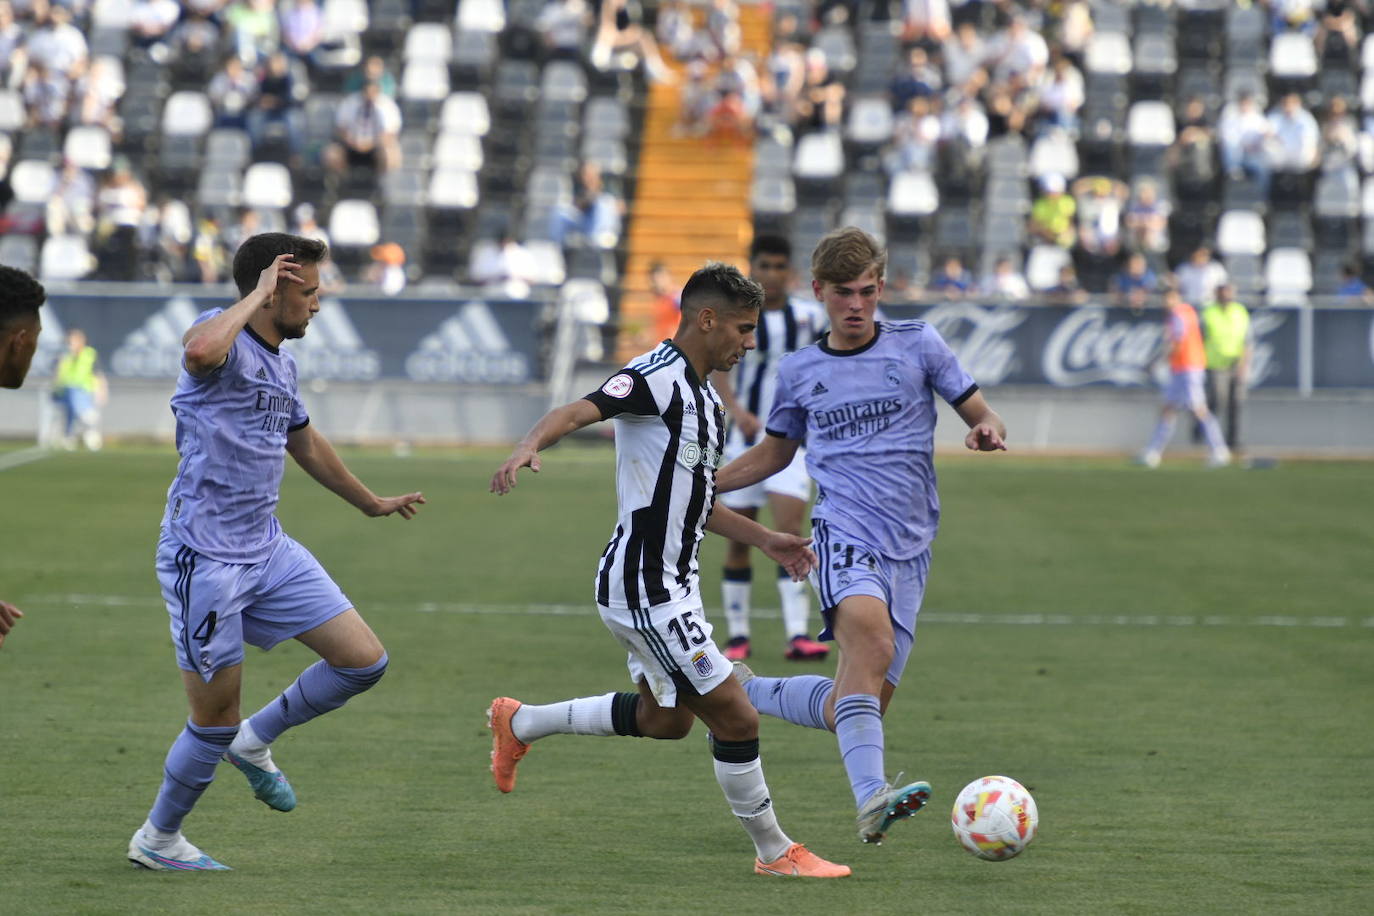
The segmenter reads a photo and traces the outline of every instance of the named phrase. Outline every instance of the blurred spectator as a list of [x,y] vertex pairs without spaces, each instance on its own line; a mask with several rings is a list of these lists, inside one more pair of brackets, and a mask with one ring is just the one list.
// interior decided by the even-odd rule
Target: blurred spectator
[[158,49],[154,54],[154,59],[165,59],[168,52],[169,35],[183,12],[177,0],[133,0],[128,13],[130,38],[133,46],[147,50]]
[[531,253],[507,229],[494,247],[488,244],[474,247],[469,273],[472,281],[482,286],[484,295],[494,295],[512,299],[524,299],[529,297],[532,283],[538,279],[538,268]]
[[206,212],[202,216],[192,243],[192,257],[198,282],[205,284],[216,284],[228,278],[228,267],[231,255],[224,244],[218,217],[212,212]]
[[1051,65],[1042,78],[1039,87],[1039,113],[1042,123],[1048,126],[1077,131],[1079,123],[1079,112],[1085,100],[1083,76],[1062,53],[1056,53],[1052,59]]
[[988,60],[992,62],[992,77],[995,82],[1002,83],[1014,82],[1021,86],[1034,86],[1040,81],[1049,58],[1048,46],[1043,38],[1035,31],[1030,28],[1025,17],[1019,13],[1013,15],[1007,28],[994,38],[988,51]]
[[88,56],[88,47],[82,32],[73,25],[71,11],[64,6],[49,6],[46,1],[42,3],[34,2],[33,7],[35,28],[28,37],[26,45],[27,58],[30,65],[41,65],[46,71],[64,76],[69,80],[77,78],[85,68]]
[[750,59],[742,56],[727,55],[722,57],[716,83],[717,92],[722,95],[732,93],[737,94],[745,116],[752,126],[753,119],[759,114],[762,103],[762,95],[758,73]]
[[[585,0],[549,0],[536,19],[535,26],[549,55],[552,59],[580,60],[583,43],[593,15]],[[660,25],[668,10],[660,14]],[[690,15],[687,21],[690,29]]]
[[279,131],[285,136],[293,162],[299,155],[303,145],[303,114],[300,103],[307,91],[307,87],[300,85],[285,52],[277,51],[269,57],[259,82],[257,99],[248,115],[247,125],[255,151],[260,151],[270,131]]
[[1086,47],[1094,31],[1091,8],[1087,0],[1068,0],[1059,4],[1059,31],[1057,44],[1062,51],[1079,69],[1083,66]]
[[1354,169],[1359,150],[1359,141],[1355,122],[1349,111],[1348,103],[1344,97],[1337,95],[1330,98],[1322,118],[1321,129],[1321,171],[1325,174],[1341,173]]
[[108,390],[105,377],[97,368],[98,354],[88,343],[83,329],[73,327],[67,330],[66,349],[54,369],[52,397],[62,410],[64,419],[64,432],[59,444],[67,451],[75,450],[79,441],[90,451],[99,451],[103,442],[99,429],[99,409],[106,402]]
[[1128,307],[1138,312],[1144,308],[1149,296],[1153,295],[1158,288],[1158,279],[1143,254],[1136,252],[1128,257],[1125,267],[1113,277],[1110,285],[1114,304],[1120,307]]
[[381,92],[380,83],[373,81],[365,84],[362,91],[348,96],[340,103],[335,120],[337,141],[326,148],[324,158],[325,166],[337,174],[349,168],[367,168],[381,174],[391,171],[400,164],[399,134],[401,127],[401,112],[396,103]]
[[975,99],[961,96],[954,105],[947,107],[942,119],[942,141],[963,144],[970,154],[977,150],[979,156],[987,141],[989,130],[988,119]]
[[986,93],[990,135],[998,137],[1010,134],[1024,135],[1026,131],[1026,123],[1033,110],[1035,98],[1031,93],[1010,83],[998,83],[991,86]]
[[1336,291],[1336,295],[1353,302],[1358,302],[1366,305],[1374,304],[1374,292],[1364,283],[1358,263],[1352,262],[1344,264],[1341,272],[1341,282]]
[[406,287],[407,279],[404,267],[406,260],[405,252],[399,244],[387,242],[375,245],[370,249],[371,261],[364,274],[364,282],[378,286],[386,296],[395,296]]
[[812,47],[805,54],[806,68],[804,82],[793,109],[793,123],[803,133],[818,130],[838,130],[842,120],[845,95],[844,83],[830,71],[825,52],[819,48]]
[[552,215],[551,236],[556,243],[568,245],[580,242],[599,248],[607,249],[615,247],[619,240],[624,203],[605,188],[599,167],[594,162],[584,162],[578,172],[573,204],[560,206]]
[[242,60],[233,54],[225,59],[221,68],[210,81],[206,88],[206,94],[210,101],[215,115],[215,127],[246,130],[250,107],[257,93],[257,77],[245,67]]
[[1207,407],[1219,421],[1224,420],[1226,445],[1233,453],[1239,449],[1240,416],[1249,382],[1249,372],[1253,351],[1250,315],[1247,307],[1235,299],[1233,287],[1224,283],[1215,290],[1215,297],[1209,297],[1207,305],[1200,310],[1199,317],[1203,333],[1206,361]]
[[715,141],[732,142],[748,144],[753,138],[753,120],[748,111],[744,100],[737,89],[732,86],[718,90],[715,103],[707,114],[708,136]]
[[280,32],[275,0],[236,0],[225,8],[223,20],[236,52],[247,63],[254,64],[279,46]]
[[1047,174],[1040,179],[1041,195],[1033,203],[1028,226],[1031,236],[1036,240],[1068,249],[1074,245],[1076,238],[1074,219],[1077,207],[1074,198],[1066,193],[1066,184],[1063,176],[1056,174]]
[[984,276],[979,285],[979,294],[989,298],[1013,301],[1023,301],[1031,296],[1027,282],[1010,257],[1003,255],[996,258],[992,272]]
[[[665,49],[679,61],[688,61],[704,56],[704,50],[698,37],[691,9],[685,0],[667,0],[659,5],[655,28],[655,32],[660,48]],[[554,4],[545,7],[546,13],[553,8]]]
[[95,182],[87,172],[69,159],[64,159],[58,178],[57,184],[46,204],[46,224],[48,233],[57,236],[73,234],[88,235],[95,229]]
[[76,123],[105,127],[117,142],[121,132],[121,122],[117,113],[117,105],[125,90],[125,84],[116,58],[102,55],[93,59],[89,68],[73,89],[73,108]]
[[932,110],[932,98],[925,96],[915,96],[910,99],[906,111],[899,116],[894,123],[892,148],[887,159],[888,171],[893,174],[904,171],[930,172],[934,169],[937,146],[942,136],[941,122],[937,113]]
[[706,15],[706,34],[715,56],[721,58],[734,57],[740,50],[741,32],[739,22],[739,10],[735,0],[712,0]]
[[949,86],[971,96],[980,92],[987,81],[987,74],[983,66],[988,50],[973,22],[964,21],[959,25],[953,37],[943,43],[942,55],[946,81]]
[[224,227],[221,233],[221,237],[227,250],[232,257],[245,240],[263,231],[261,217],[259,213],[251,207],[242,206],[237,208],[235,221],[232,225]]
[[324,38],[324,17],[320,5],[314,0],[294,0],[290,7],[280,13],[280,27],[282,43],[286,50],[303,60],[313,61],[313,55]]
[[397,83],[395,75],[388,69],[386,62],[381,56],[371,55],[364,59],[360,67],[350,72],[343,85],[343,92],[347,95],[361,92],[369,82],[377,82],[382,94],[393,99],[397,96]]
[[1216,130],[1208,117],[1204,100],[1197,95],[1187,100],[1177,126],[1176,138],[1168,153],[1168,161],[1181,185],[1194,188],[1209,184],[1215,179]]
[[1123,205],[1128,195],[1128,189],[1121,181],[1101,176],[1079,178],[1073,186],[1077,201],[1078,229],[1078,244],[1088,254],[1103,256],[1114,256],[1121,248],[1123,232]]
[[641,15],[637,2],[630,0],[602,0],[600,7],[600,19],[590,55],[591,64],[599,70],[604,71],[617,67],[630,69],[642,63],[647,77],[657,82],[673,82],[675,78],[662,59],[656,40],[651,32],[643,28],[640,21]]
[[1217,288],[1228,282],[1227,270],[1213,258],[1211,248],[1206,245],[1201,245],[1194,250],[1187,261],[1179,265],[1175,270],[1175,277],[1179,294],[1183,301],[1198,308],[1212,297]]
[[767,61],[762,83],[765,99],[765,109],[770,125],[783,129],[790,123],[805,81],[806,63],[802,45],[778,38]]
[[13,84],[18,75],[24,73],[27,65],[27,53],[25,47],[25,34],[23,29],[15,19],[13,7],[9,0],[0,0],[0,85],[9,86]]
[[1327,60],[1344,60],[1348,63],[1354,61],[1354,51],[1360,41],[1360,21],[1362,17],[1368,23],[1371,11],[1368,0],[1326,0],[1319,19],[1319,24],[1315,38],[1316,49],[1319,56]]
[[1319,152],[1320,131],[1314,116],[1303,107],[1301,96],[1295,92],[1285,94],[1276,110],[1269,115],[1269,124],[1275,141],[1271,146],[1271,166],[1275,171],[1305,173],[1317,167]]
[[678,285],[674,282],[666,265],[661,261],[656,261],[651,264],[649,271],[649,281],[650,291],[653,296],[652,325],[649,329],[649,340],[644,341],[645,347],[651,349],[659,343],[675,335],[681,318],[681,310]]
[[306,202],[302,202],[295,207],[293,211],[294,225],[292,230],[294,234],[306,238],[315,239],[327,245],[331,244],[331,239],[326,229],[318,222],[316,210],[313,204]]
[[681,88],[679,97],[680,101],[679,121],[675,128],[676,133],[683,136],[701,136],[706,132],[710,113],[715,104],[717,94],[706,63],[701,60],[694,60],[686,67],[686,79]]
[[1234,181],[1248,175],[1258,182],[1264,195],[1267,196],[1270,176],[1270,166],[1266,148],[1274,132],[1271,124],[1260,111],[1253,93],[1243,91],[1235,102],[1227,105],[1222,111],[1215,134],[1219,142],[1222,167]]
[[147,203],[147,195],[143,183],[134,175],[127,159],[119,156],[98,188],[96,195],[96,251],[99,262],[98,270],[102,279],[132,281],[139,277],[139,265],[137,237]]
[[951,254],[946,256],[942,264],[931,276],[927,289],[929,294],[946,299],[960,299],[973,290],[973,275],[964,267],[961,257]]
[[1087,301],[1087,293],[1080,287],[1075,270],[1072,264],[1065,264],[1060,267],[1056,284],[1045,290],[1046,299],[1052,304],[1065,305],[1077,305]]
[[909,100],[918,96],[926,97],[938,94],[943,87],[943,79],[938,68],[931,63],[924,48],[914,47],[908,53],[908,60],[906,69],[894,78],[888,88],[894,112],[899,112],[907,109]]
[[908,43],[925,44],[939,44],[950,37],[952,27],[949,0],[904,0],[904,25],[903,40]]
[[189,9],[173,30],[169,38],[172,55],[172,66],[185,82],[207,83],[212,76],[219,56],[220,33],[218,24],[201,11]]
[[1165,252],[1169,246],[1168,225],[1171,208],[1169,204],[1159,199],[1157,186],[1152,180],[1139,182],[1134,200],[1128,206],[1125,217],[1128,247],[1132,250],[1152,253]]
[[184,202],[164,196],[145,215],[141,244],[146,253],[148,274],[154,281],[163,283],[178,282],[186,280],[187,256],[193,236],[193,228],[190,210]]
[[27,125],[31,128],[42,128],[55,131],[62,126],[67,116],[72,83],[63,72],[49,68],[36,60],[31,62],[23,81],[22,92],[27,114]]

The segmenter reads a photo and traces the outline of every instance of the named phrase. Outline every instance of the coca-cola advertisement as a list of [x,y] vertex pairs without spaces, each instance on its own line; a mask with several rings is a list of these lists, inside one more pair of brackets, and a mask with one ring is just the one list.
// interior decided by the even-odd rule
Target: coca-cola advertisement
[[[1069,306],[1026,306],[963,301],[926,306],[883,306],[884,315],[891,318],[921,317],[939,330],[967,370],[985,387],[1003,384],[1078,387],[1093,385],[1152,386],[1162,383],[1165,373],[1163,312],[1093,305]],[[1299,344],[1297,310],[1265,308],[1252,312],[1253,353],[1249,383],[1252,387],[1296,387]],[[1368,375],[1369,356],[1365,353],[1365,370]]]

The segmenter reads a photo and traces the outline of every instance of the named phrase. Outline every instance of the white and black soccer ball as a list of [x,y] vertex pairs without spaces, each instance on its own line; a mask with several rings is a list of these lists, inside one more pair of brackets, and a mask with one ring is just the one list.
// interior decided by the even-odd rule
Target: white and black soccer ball
[[992,861],[1003,861],[1019,855],[1036,836],[1038,825],[1038,810],[1032,795],[1017,781],[1006,776],[994,775],[980,778],[968,784],[958,795],[951,814],[951,823],[954,834],[964,848],[977,857]]

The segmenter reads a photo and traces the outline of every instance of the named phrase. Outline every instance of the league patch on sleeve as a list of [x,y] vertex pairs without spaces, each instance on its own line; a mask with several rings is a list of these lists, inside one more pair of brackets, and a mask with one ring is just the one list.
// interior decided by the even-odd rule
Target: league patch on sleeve
[[626,374],[618,374],[607,381],[600,390],[605,394],[613,398],[622,399],[628,396],[634,388],[634,379]]

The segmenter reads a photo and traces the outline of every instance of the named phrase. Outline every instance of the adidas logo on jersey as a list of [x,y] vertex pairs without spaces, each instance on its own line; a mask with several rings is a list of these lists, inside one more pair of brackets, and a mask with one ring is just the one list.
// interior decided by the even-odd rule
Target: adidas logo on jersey
[[406,358],[406,373],[414,381],[493,383],[522,383],[531,380],[530,362],[525,354],[512,350],[509,340],[486,303],[474,302],[465,305],[430,334],[422,339],[417,349]]
[[161,308],[149,316],[139,328],[129,333],[112,356],[110,364],[115,375],[129,377],[176,377],[180,371],[183,352],[182,335],[193,323],[200,310],[192,299],[182,296],[167,300]]
[[818,381],[811,390],[810,394],[814,396],[828,393],[828,389],[820,382]]
[[691,414],[695,415],[697,412],[694,402],[687,402],[684,407],[684,414]]
[[267,381],[268,377],[265,371],[262,367],[258,367],[254,377],[260,380]]

